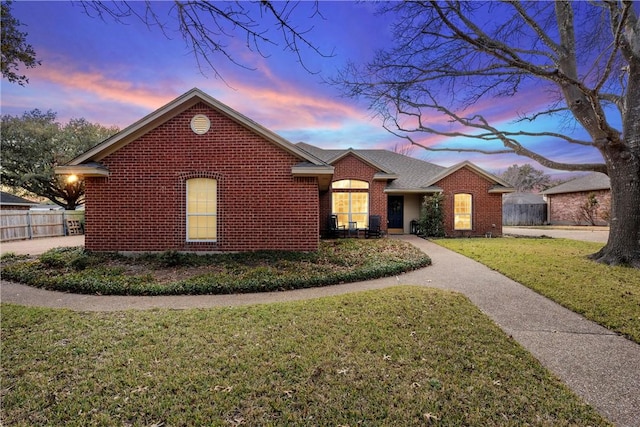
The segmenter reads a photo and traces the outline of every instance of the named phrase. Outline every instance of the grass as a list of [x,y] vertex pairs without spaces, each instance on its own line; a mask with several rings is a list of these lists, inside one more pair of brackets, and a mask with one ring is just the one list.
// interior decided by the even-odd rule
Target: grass
[[609,426],[592,408],[584,404],[530,355],[460,294],[415,287],[399,287],[382,290],[300,302],[219,309],[176,311],[169,310],[87,313],[2,304],[2,418],[4,425],[103,425],[162,426],[191,425],[234,426],[314,425],[321,426],[391,425],[492,426]]
[[586,256],[599,250],[603,245],[598,243],[559,239],[501,238],[503,239],[451,239],[435,240],[436,243],[476,260],[572,310],[606,327],[640,343],[640,270],[626,267],[611,267],[588,260]]
[[342,239],[321,242],[319,251],[311,253],[264,251],[260,252],[206,255],[186,254],[175,252],[127,257],[115,254],[86,253],[82,247],[53,249],[34,259],[11,255],[3,256],[2,275],[5,279],[53,290],[78,293],[109,295],[166,295],[189,294],[218,294],[259,292],[305,288],[365,280],[393,275],[429,265],[431,261],[425,254],[409,243],[391,239],[368,240]]

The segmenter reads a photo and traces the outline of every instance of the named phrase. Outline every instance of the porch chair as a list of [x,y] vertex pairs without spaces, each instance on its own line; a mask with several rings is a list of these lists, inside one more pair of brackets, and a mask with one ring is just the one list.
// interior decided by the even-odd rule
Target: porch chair
[[381,224],[381,217],[378,215],[370,215],[369,218],[369,224],[367,228],[365,228],[365,238],[375,237],[378,238],[382,237]]
[[344,225],[340,226],[338,224],[338,216],[333,214],[329,216],[328,227],[326,231],[326,237],[331,238],[346,237],[347,230]]

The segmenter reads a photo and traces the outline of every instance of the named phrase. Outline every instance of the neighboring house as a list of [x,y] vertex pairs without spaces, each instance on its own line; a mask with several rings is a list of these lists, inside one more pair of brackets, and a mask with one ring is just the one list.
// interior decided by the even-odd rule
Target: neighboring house
[[323,150],[307,144],[293,144],[197,89],[193,89],[56,170],[60,174],[76,174],[85,176],[85,244],[87,249],[98,251],[188,251],[317,250],[321,230],[325,228],[330,214],[337,214],[341,225],[353,220],[360,229],[366,227],[369,215],[381,215],[384,232],[409,233],[411,219],[418,219],[421,201],[425,195],[440,192],[445,194],[445,228],[449,236],[501,234],[502,215],[501,194],[513,190],[503,181],[468,162],[446,168],[383,150]]
[[28,210],[38,205],[38,203],[34,202],[12,194],[4,192],[0,192],[0,209],[5,210]]
[[64,207],[58,205],[52,204],[37,204],[30,209],[33,211],[58,211],[65,210]]
[[548,204],[548,216],[550,224],[573,224],[588,225],[580,215],[581,207],[585,205],[591,195],[595,196],[598,203],[597,210],[596,223],[600,225],[606,225],[611,206],[611,196],[610,181],[608,176],[602,173],[595,172],[588,175],[577,178],[546,190],[542,192]]

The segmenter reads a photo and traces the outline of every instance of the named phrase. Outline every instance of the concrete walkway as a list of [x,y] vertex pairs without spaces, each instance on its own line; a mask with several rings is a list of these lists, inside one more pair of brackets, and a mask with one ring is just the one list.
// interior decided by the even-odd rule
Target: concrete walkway
[[595,324],[476,262],[428,241],[412,236],[400,236],[430,255],[433,261],[433,266],[395,277],[356,283],[294,291],[257,294],[218,296],[134,297],[77,295],[46,291],[2,281],[1,294],[2,301],[26,305],[101,311],[133,309],[166,308],[181,309],[280,302],[315,298],[386,287],[399,284],[424,286],[457,291],[464,294],[507,333],[528,350],[575,392],[607,418],[620,427],[637,427],[640,419],[640,346]]

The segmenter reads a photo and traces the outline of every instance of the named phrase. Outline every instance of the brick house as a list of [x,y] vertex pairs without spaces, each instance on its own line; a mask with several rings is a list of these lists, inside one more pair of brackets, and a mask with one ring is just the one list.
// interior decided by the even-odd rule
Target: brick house
[[[337,213],[343,225],[349,220],[356,220],[359,227],[366,227],[367,215],[381,215],[384,230],[391,234],[404,234],[411,232],[411,221],[419,219],[421,204],[425,196],[436,193],[443,193],[445,197],[445,234],[451,237],[497,235],[502,235],[502,194],[514,191],[508,184],[471,163],[466,161],[447,168],[386,150],[325,150],[308,144],[298,143],[300,147],[334,167],[331,188],[326,192],[320,192],[320,206],[321,218],[325,218],[332,213]],[[352,194],[358,194],[365,211],[361,213],[354,212],[353,205],[359,203]],[[343,182],[348,180],[353,185],[354,180],[358,188],[345,189]],[[339,205],[348,205],[352,206],[351,211],[344,213],[340,211]]]
[[610,181],[608,176],[602,173],[595,172],[588,175],[577,178],[546,190],[541,193],[547,202],[548,208],[548,216],[550,224],[563,225],[573,224],[582,225],[587,225],[584,219],[580,217],[579,213],[581,208],[592,194],[598,202],[596,210],[596,225],[607,225],[608,223],[606,219],[611,208],[611,196]]
[[34,202],[12,194],[5,192],[0,192],[0,210],[28,210],[38,205],[38,203]]
[[320,230],[324,227],[330,214],[337,213],[341,221],[356,220],[360,229],[366,227],[369,215],[381,215],[383,231],[402,233],[410,232],[410,220],[418,218],[421,197],[434,192],[445,192],[446,230],[450,236],[501,234],[501,195],[513,190],[498,178],[467,162],[446,168],[383,150],[323,150],[307,144],[293,144],[197,89],[193,89],[169,103],[56,170],[60,174],[76,174],[85,177],[85,247],[97,251],[249,251],[262,249],[312,251],[318,248]]

